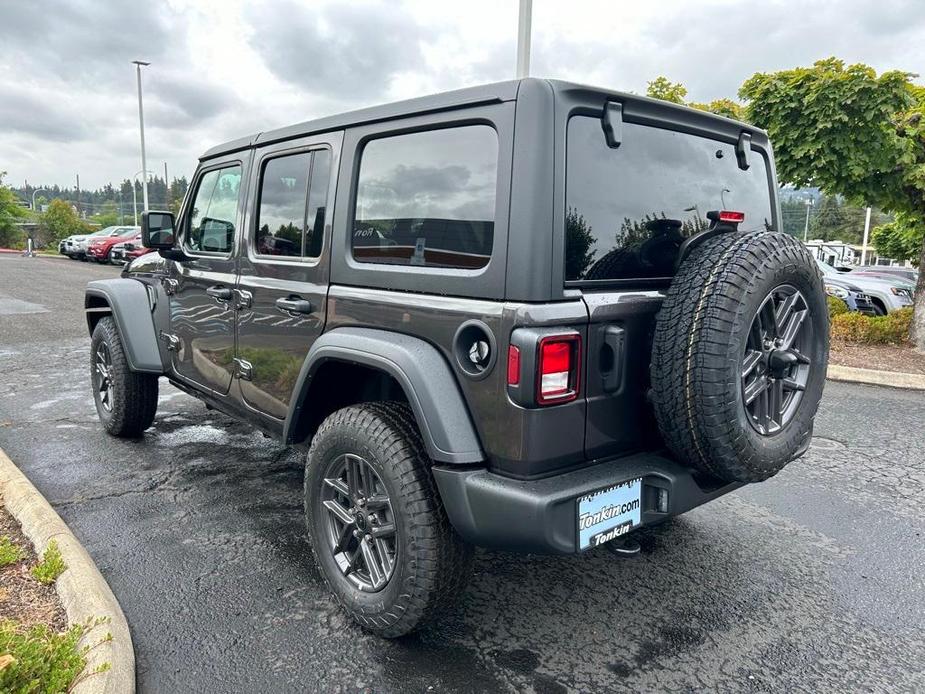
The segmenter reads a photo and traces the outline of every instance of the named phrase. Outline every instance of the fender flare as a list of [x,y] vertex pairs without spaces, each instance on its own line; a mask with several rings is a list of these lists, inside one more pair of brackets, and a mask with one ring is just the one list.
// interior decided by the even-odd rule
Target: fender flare
[[448,363],[434,346],[419,338],[378,329],[345,327],[325,333],[315,341],[304,361],[295,387],[296,397],[292,399],[284,426],[283,441],[289,443],[306,401],[313,376],[324,363],[332,360],[363,365],[382,371],[396,379],[406,395],[420,428],[422,437],[429,455],[434,461],[457,464],[482,462],[485,458],[461,391]]
[[[152,314],[152,310],[146,286],[137,280],[125,278],[106,279],[88,282],[85,294],[85,308],[88,327],[91,337],[99,313],[108,313],[112,315],[124,348],[129,367],[134,372],[162,374],[163,370]],[[102,298],[107,307],[95,306],[94,298]]]

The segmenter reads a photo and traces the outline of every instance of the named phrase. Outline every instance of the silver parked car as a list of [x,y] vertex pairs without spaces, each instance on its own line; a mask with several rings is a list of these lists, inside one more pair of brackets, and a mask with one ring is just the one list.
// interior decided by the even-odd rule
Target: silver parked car
[[[870,276],[851,273],[851,283],[868,295],[878,315],[885,315],[889,312],[902,308],[912,306],[914,286],[904,280]],[[838,272],[835,268],[822,261],[817,259],[817,263],[826,280],[846,280],[846,274]]]

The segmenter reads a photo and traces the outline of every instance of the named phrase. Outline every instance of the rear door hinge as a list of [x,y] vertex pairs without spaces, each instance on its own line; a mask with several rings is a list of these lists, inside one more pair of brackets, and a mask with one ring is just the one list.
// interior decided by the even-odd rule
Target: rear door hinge
[[162,278],[162,285],[166,294],[169,295],[174,295],[178,288],[179,283],[176,279],[168,278]]
[[165,343],[168,351],[178,352],[180,348],[180,339],[175,335],[169,334],[161,331],[159,335],[160,340]]
[[248,309],[252,307],[253,296],[252,292],[245,290],[235,289],[235,308],[238,310]]
[[242,380],[251,381],[253,373],[253,367],[251,363],[245,360],[238,358],[233,359],[236,367],[235,372],[236,377]]

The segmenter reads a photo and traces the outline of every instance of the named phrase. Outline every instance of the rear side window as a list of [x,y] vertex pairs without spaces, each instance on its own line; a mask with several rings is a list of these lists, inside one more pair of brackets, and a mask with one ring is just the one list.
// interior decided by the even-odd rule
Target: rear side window
[[652,279],[672,276],[679,246],[684,239],[708,228],[707,211],[724,209],[745,212],[745,219],[739,230],[770,228],[772,217],[768,170],[763,156],[753,151],[747,171],[738,168],[734,145],[692,135],[624,122],[622,144],[614,150],[606,145],[599,118],[577,116],[570,119],[567,132],[566,235],[566,280]]
[[258,255],[314,258],[320,256],[323,240],[327,188],[330,169],[330,153],[327,149],[272,158],[265,162],[261,176],[259,205],[257,216],[255,246]]
[[206,172],[201,178],[192,205],[188,223],[187,246],[191,251],[222,253],[230,253],[233,246],[241,177],[241,165],[236,164]]
[[351,247],[356,261],[433,267],[477,269],[488,264],[493,244],[498,152],[497,133],[489,125],[473,125],[400,135],[373,140],[366,145],[361,156]]

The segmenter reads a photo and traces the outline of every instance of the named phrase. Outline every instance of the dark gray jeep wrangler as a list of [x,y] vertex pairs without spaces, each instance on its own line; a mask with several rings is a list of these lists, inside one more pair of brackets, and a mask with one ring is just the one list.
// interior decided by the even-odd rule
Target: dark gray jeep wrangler
[[394,638],[427,622],[463,589],[475,545],[528,552],[578,553],[694,508],[742,485],[767,479],[807,449],[824,381],[828,352],[828,320],[823,286],[812,259],[796,239],[781,233],[773,158],[765,133],[742,123],[647,98],[556,81],[527,79],[448,93],[299,124],[230,142],[205,152],[179,215],[149,211],[143,218],[144,245],[158,251],[134,260],[118,279],[90,282],[85,296],[92,340],[92,382],[99,416],[110,435],[137,437],[154,422],[159,378],[288,444],[307,446],[304,493],[307,527],[316,560],[337,599],[362,627]]

